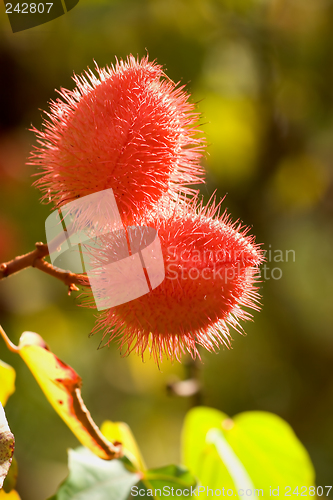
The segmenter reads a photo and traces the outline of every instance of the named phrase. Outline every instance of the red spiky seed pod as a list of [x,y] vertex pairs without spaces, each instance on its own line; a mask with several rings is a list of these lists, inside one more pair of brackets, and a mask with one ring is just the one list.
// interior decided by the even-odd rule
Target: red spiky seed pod
[[[229,347],[231,339],[228,326],[241,330],[239,320],[248,319],[252,315],[242,307],[259,309],[258,302],[259,297],[255,283],[259,265],[263,260],[262,252],[252,236],[247,236],[248,229],[242,228],[240,224],[232,224],[225,212],[221,217],[219,211],[220,207],[213,202],[204,207],[195,197],[190,203],[171,204],[153,213],[147,213],[140,218],[139,224],[152,227],[157,230],[161,244],[165,266],[165,279],[162,284],[147,294],[124,304],[113,307],[100,313],[93,332],[104,330],[103,339],[108,336],[107,345],[112,339],[117,339],[121,348],[125,348],[125,354],[135,351],[142,356],[147,349],[158,363],[164,357],[180,360],[182,353],[188,352],[194,357],[199,354],[197,346],[202,346],[211,351],[221,344]],[[114,241],[111,233],[109,242],[105,240],[98,264],[114,260]]]
[[194,105],[188,102],[188,95],[165,75],[159,65],[149,62],[147,56],[140,61],[131,56],[125,61],[116,62],[115,67],[100,69],[96,66],[97,76],[90,70],[80,76],[74,75],[76,87],[73,91],[61,89],[59,98],[52,102],[42,132],[34,129],[39,145],[31,154],[30,163],[41,170],[40,177],[34,184],[42,190],[44,200],[53,202],[58,207],[83,196],[109,188],[113,190],[120,213],[125,220],[156,203],[162,195],[175,196],[180,188],[189,194],[193,190],[186,186],[202,182],[203,171],[199,164],[204,141],[197,128],[198,114],[194,112]]

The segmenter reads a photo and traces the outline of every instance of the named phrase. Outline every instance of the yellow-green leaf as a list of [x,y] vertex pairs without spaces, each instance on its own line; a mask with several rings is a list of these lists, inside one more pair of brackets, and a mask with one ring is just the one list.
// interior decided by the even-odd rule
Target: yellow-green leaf
[[0,360],[0,402],[4,407],[7,402],[8,398],[15,392],[15,381],[16,373],[13,367],[4,362]]
[[146,467],[142,456],[136,441],[133,435],[131,430],[127,424],[123,422],[117,422],[105,421],[101,427],[101,432],[109,441],[122,443],[123,447],[123,452],[136,468],[141,471],[145,471]]
[[276,415],[266,412],[255,411],[241,413],[231,419],[221,412],[212,408],[196,407],[187,414],[183,431],[183,462],[197,478],[201,484],[213,489],[219,489],[222,484],[226,491],[232,490],[235,496],[243,497],[245,491],[249,490],[266,499],[270,497],[273,490],[283,492],[290,487],[292,491],[299,486],[307,487],[315,485],[315,472],[308,453],[287,422]]
[[7,493],[3,490],[0,490],[0,500],[21,500],[20,496],[19,495],[16,490],[12,490],[11,492]]
[[118,457],[120,453],[120,446],[115,446],[104,437],[93,420],[83,401],[81,394],[81,379],[77,373],[69,366],[63,362],[49,350],[43,339],[38,334],[30,332],[24,332],[20,338],[19,347],[19,353],[32,373],[50,403],[81,443],[99,457],[108,460]]

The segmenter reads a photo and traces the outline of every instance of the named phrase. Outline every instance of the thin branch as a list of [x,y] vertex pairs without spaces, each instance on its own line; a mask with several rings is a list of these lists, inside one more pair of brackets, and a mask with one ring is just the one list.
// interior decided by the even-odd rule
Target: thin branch
[[87,276],[82,274],[77,274],[67,271],[65,271],[54,266],[47,262],[43,259],[36,259],[33,266],[49,275],[58,279],[64,283],[65,285],[69,287],[69,295],[71,291],[78,291],[79,289],[76,285],[86,286],[90,286]]
[[0,326],[0,334],[4,341],[6,345],[9,350],[16,353],[19,352],[19,347],[13,344],[8,337],[3,329],[1,325]]
[[68,295],[73,291],[77,291],[80,289],[75,285],[90,286],[87,276],[74,273],[60,269],[45,261],[44,259],[49,253],[48,245],[39,242],[34,246],[36,246],[35,250],[24,255],[16,257],[12,260],[0,265],[0,280],[17,273],[29,267],[34,267],[44,272],[49,275],[58,279],[64,283],[69,289]]
[[200,373],[201,365],[199,365],[197,359],[190,359],[185,365],[187,376],[185,380],[181,380],[177,379],[169,382],[166,387],[167,391],[170,395],[175,395],[180,397],[184,397],[191,398],[191,407],[199,406],[202,405],[203,394],[202,393],[202,385],[200,381]]
[[49,254],[48,246],[40,242],[35,244],[36,248],[33,251],[21,256],[16,257],[10,261],[0,265],[0,280],[16,273],[24,269],[29,267],[33,267],[36,260],[38,259],[42,259]]

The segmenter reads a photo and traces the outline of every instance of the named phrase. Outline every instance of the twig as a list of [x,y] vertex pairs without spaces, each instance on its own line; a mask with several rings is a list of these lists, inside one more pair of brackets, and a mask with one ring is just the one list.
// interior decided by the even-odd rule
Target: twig
[[167,385],[167,391],[170,395],[174,395],[180,397],[191,398],[191,407],[199,406],[202,405],[203,394],[202,393],[202,385],[199,380],[200,376],[200,368],[201,368],[196,359],[191,358],[185,365],[187,377],[183,380],[178,379],[170,381]]
[[9,350],[16,353],[19,352],[19,347],[13,344],[8,337],[3,329],[1,325],[0,326],[0,334],[4,341],[6,345]]
[[74,273],[60,269],[45,261],[44,259],[49,253],[48,245],[39,242],[35,244],[36,249],[24,255],[16,257],[10,261],[0,264],[0,280],[17,273],[29,267],[34,267],[62,281],[69,289],[68,295],[73,291],[77,291],[80,289],[75,285],[90,286],[87,276]]
[[0,280],[16,273],[24,269],[29,267],[33,267],[36,260],[38,259],[42,259],[49,254],[48,246],[40,242],[35,243],[36,249],[24,255],[16,257],[10,261],[0,265]]
[[71,291],[78,291],[79,289],[76,285],[86,286],[90,286],[87,276],[73,273],[68,271],[65,271],[54,266],[47,262],[43,259],[36,259],[32,267],[34,267],[46,273],[47,274],[56,278],[63,282],[65,285],[69,287],[69,295]]

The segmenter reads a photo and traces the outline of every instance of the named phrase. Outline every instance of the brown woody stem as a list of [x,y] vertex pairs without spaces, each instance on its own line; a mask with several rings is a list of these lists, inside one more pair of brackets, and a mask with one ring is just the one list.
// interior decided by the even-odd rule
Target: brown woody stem
[[33,251],[21,256],[16,257],[10,261],[0,265],[0,279],[7,277],[16,273],[28,267],[33,267],[36,260],[43,258],[49,254],[48,246],[40,242],[35,244],[36,248]]
[[48,245],[38,242],[34,250],[24,255],[16,257],[10,261],[0,264],[0,280],[29,267],[34,267],[62,281],[69,289],[69,294],[73,291],[77,291],[80,289],[75,285],[89,286],[88,278],[84,275],[75,274],[68,271],[65,271],[58,268],[45,261],[44,259],[49,253]]
[[34,264],[33,267],[37,268],[45,273],[58,279],[62,282],[69,287],[69,293],[72,291],[77,291],[80,289],[75,285],[89,286],[89,282],[87,276],[73,273],[71,272],[62,270],[54,266],[47,262],[43,259],[37,259]]

